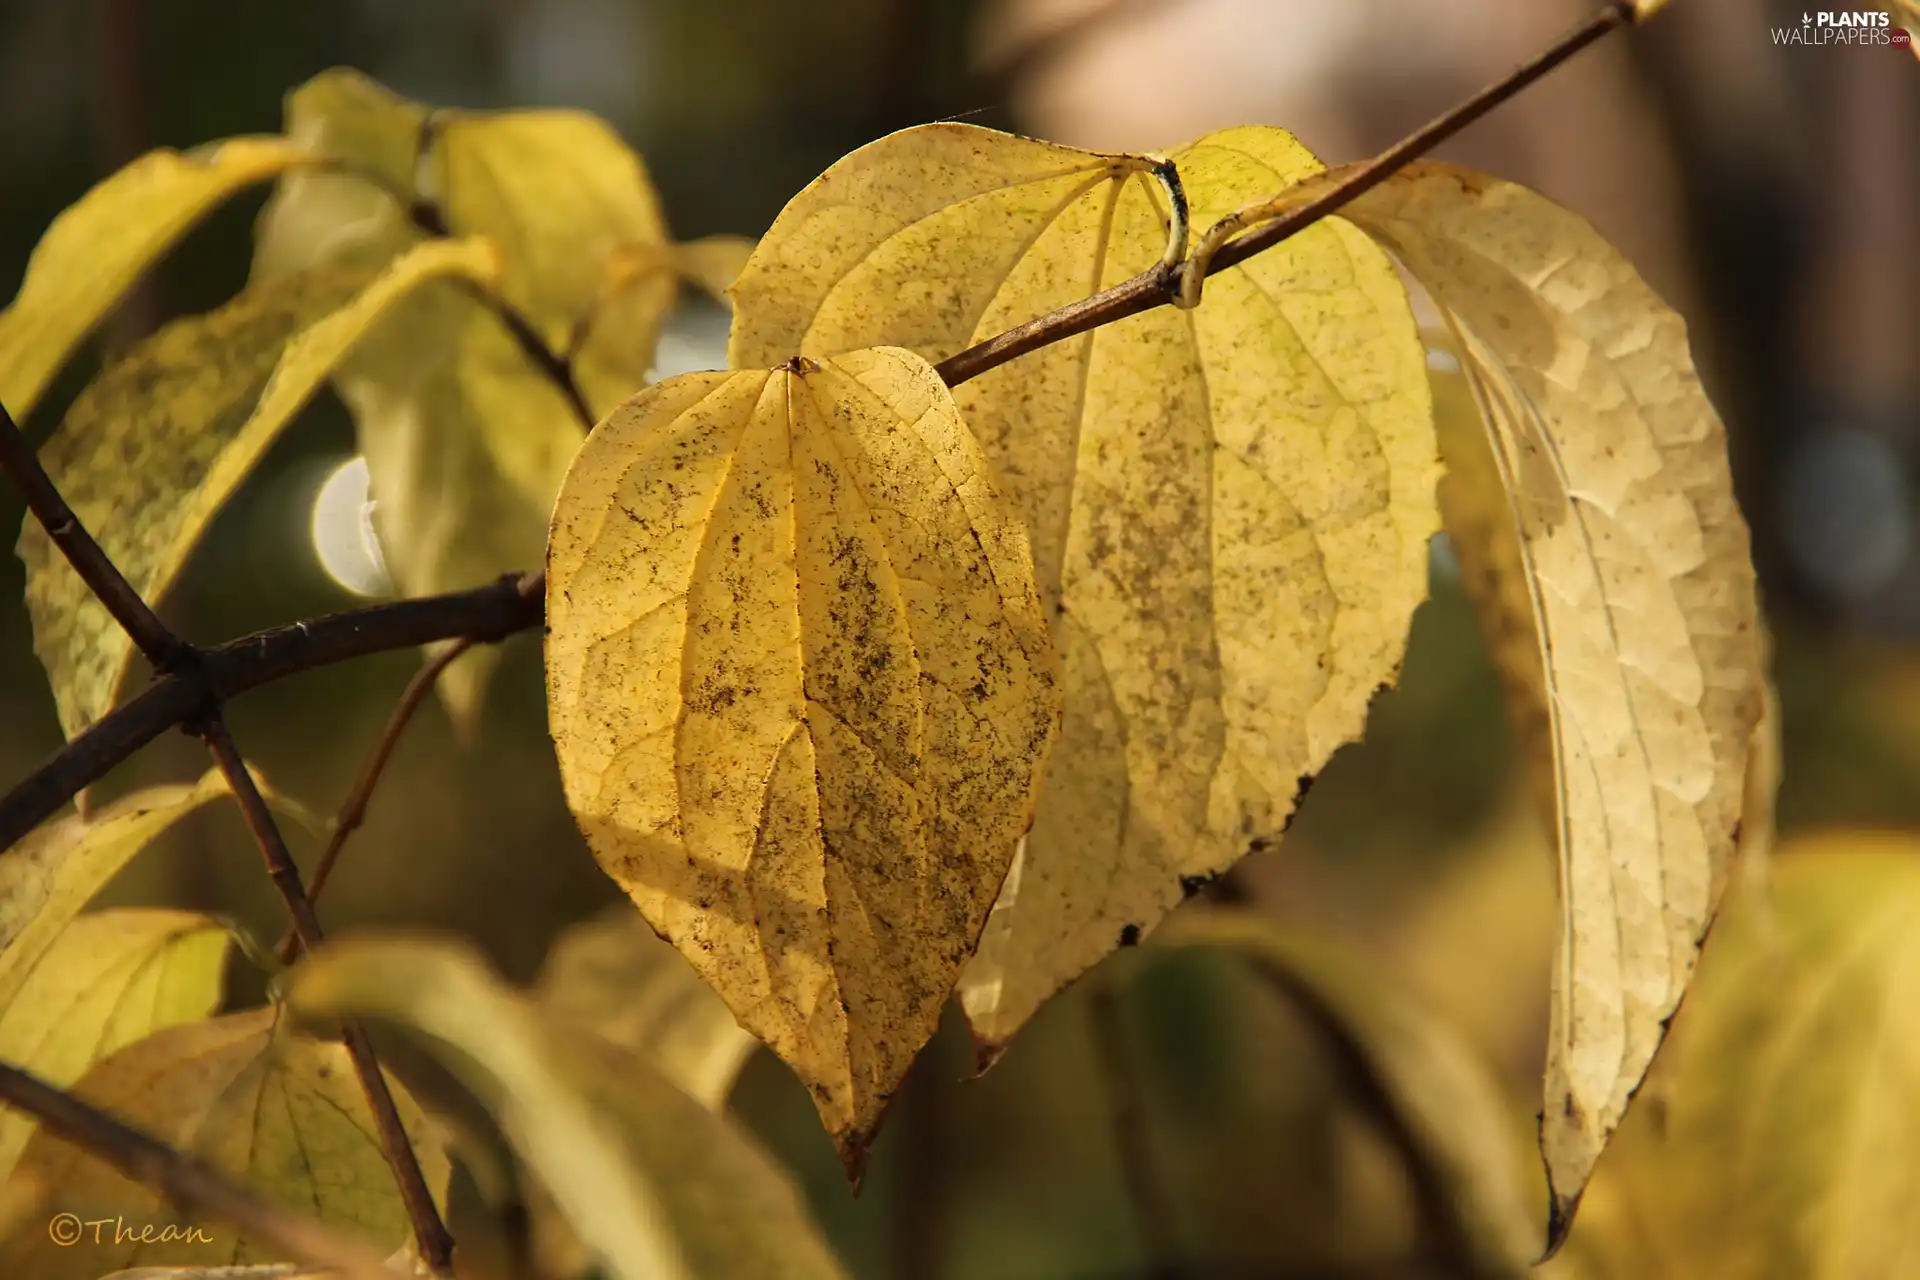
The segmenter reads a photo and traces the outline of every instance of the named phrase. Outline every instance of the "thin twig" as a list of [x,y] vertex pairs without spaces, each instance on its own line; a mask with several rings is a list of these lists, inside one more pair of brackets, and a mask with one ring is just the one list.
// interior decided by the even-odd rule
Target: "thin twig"
[[[408,723],[448,666],[474,645],[472,638],[459,637],[417,671],[404,690],[387,721],[373,751],[336,816],[328,842],[315,867],[308,890],[308,900],[316,905],[348,837],[364,823],[366,812],[383,771]],[[289,929],[276,946],[276,955],[282,964],[290,964],[302,949],[297,929]]]
[[1346,180],[1313,201],[1294,209],[1223,247],[1209,265],[1210,272],[1225,270],[1277,244],[1374,188],[1414,159],[1426,153],[1510,99],[1601,38],[1636,21],[1636,6],[1629,0],[1616,0],[1573,27],[1544,51],[1362,165],[1353,168]]
[[155,1189],[184,1209],[204,1212],[238,1227],[248,1238],[283,1253],[302,1264],[338,1270],[352,1280],[392,1280],[396,1275],[372,1247],[338,1232],[320,1221],[296,1215],[149,1135],[10,1064],[0,1063],[0,1101],[36,1119],[43,1128],[97,1157],[131,1179]]
[[157,669],[167,671],[182,657],[186,647],[159,619],[87,531],[52,482],[29,442],[4,405],[0,405],[0,469],[26,497],[28,508],[84,582]]
[[[556,352],[546,343],[531,320],[495,291],[472,280],[455,281],[493,313],[532,364],[553,383],[585,428],[591,430],[598,421],[580,388],[572,365],[571,352]],[[455,234],[439,204],[393,184],[385,175],[341,157],[328,157],[320,165],[326,171],[359,179],[389,197],[401,210],[415,229],[429,238],[444,239]],[[430,133],[422,142],[432,140]]]
[[528,359],[558,390],[579,422],[590,432],[598,420],[579,386],[569,358],[551,349],[529,320],[497,294],[469,280],[464,285],[491,310]]
[[461,637],[487,644],[540,625],[543,617],[543,575],[509,575],[482,588],[386,603],[275,627],[200,652],[197,664],[163,677],[72,739],[0,799],[0,851],[11,847],[36,826],[56,814],[76,794],[172,727],[185,723],[217,703],[293,674],[358,658]]
[[1090,994],[1095,1043],[1109,1094],[1113,1133],[1121,1160],[1122,1171],[1150,1275],[1179,1274],[1174,1210],[1157,1175],[1144,1113],[1140,1105],[1125,1028],[1113,977],[1105,973],[1095,977]]
[[[1354,167],[1325,193],[1221,247],[1204,266],[1206,275],[1225,270],[1273,247],[1378,185],[1413,159],[1437,146],[1611,31],[1632,23],[1636,14],[1630,0],[1616,0],[1555,41],[1548,49],[1367,163]],[[1178,300],[1184,273],[1162,263],[1121,284],[992,337],[941,362],[935,367],[949,387],[955,387],[1033,350]]]
[[[437,1274],[449,1269],[454,1244],[435,1205],[387,1083],[370,1044],[361,1030],[350,1025],[343,1027],[343,1041],[368,1100],[385,1158],[393,1173],[423,1261]],[[322,930],[284,837],[222,719],[213,714],[196,726],[221,770],[264,857],[271,878],[290,911],[300,943],[310,952],[323,940]]]

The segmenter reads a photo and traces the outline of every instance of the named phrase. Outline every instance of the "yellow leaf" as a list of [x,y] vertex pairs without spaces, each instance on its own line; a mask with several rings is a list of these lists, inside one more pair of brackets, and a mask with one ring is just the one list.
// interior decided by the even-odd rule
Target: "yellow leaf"
[[1397,991],[1385,974],[1369,972],[1361,957],[1335,942],[1240,911],[1185,912],[1170,921],[1155,941],[1170,946],[1220,948],[1244,958],[1275,987],[1306,1010],[1312,1023],[1352,1048],[1363,1076],[1377,1085],[1378,1100],[1407,1155],[1424,1167],[1411,1171],[1415,1187],[1431,1187],[1455,1252],[1473,1261],[1476,1276],[1522,1276],[1539,1253],[1539,1234],[1529,1205],[1507,1099],[1491,1068],[1449,1024]]
[[[409,204],[423,201],[459,233],[485,235],[502,251],[502,292],[556,355],[567,354],[577,326],[592,325],[574,359],[576,380],[598,414],[642,385],[674,286],[669,276],[594,305],[617,245],[666,242],[656,200],[639,161],[603,125],[570,111],[436,116],[357,74],[335,70],[315,78],[287,100],[287,132],[329,158],[363,171],[373,179],[328,172],[294,174],[283,180],[256,229],[255,279],[334,264],[381,264],[422,237],[406,216]],[[476,586],[538,561],[558,485],[587,425],[485,301],[447,283],[419,290],[337,372],[334,383],[355,418],[361,452],[366,455],[384,559],[402,595],[424,595]],[[435,687],[462,732],[470,732],[500,650],[485,646],[448,670]]]
[[842,1275],[786,1175],[743,1132],[680,1092],[641,1058],[544,1011],[501,984],[477,955],[461,943],[410,939],[348,942],[327,946],[296,969],[288,998],[298,1017],[351,1017],[389,1024],[419,1042],[457,1076],[493,1114],[530,1172],[614,1280],[675,1280],[679,1277],[768,1277],[772,1280],[824,1280]]
[[256,224],[252,279],[268,279],[325,266],[378,269],[422,237],[408,215],[415,192],[414,179],[427,111],[353,70],[335,68],[318,75],[286,96],[284,112],[287,135],[326,161],[327,165],[293,171],[281,177]]
[[556,507],[548,560],[548,707],[568,801],[597,858],[749,1029],[797,1069],[853,1172],[886,1103],[936,1022],[1033,812],[1034,788],[1060,717],[1053,658],[1033,585],[1025,533],[935,372],[911,352],[880,348],[764,372],[687,374],[649,388],[601,423],[579,454]]
[[147,788],[112,803],[88,818],[71,816],[44,823],[0,859],[0,1010],[16,998],[21,986],[84,906],[134,857],[175,822],[229,792],[221,773],[212,769],[195,785],[176,784]]
[[673,246],[672,251],[675,266],[680,275],[723,303],[731,305],[729,290],[742,273],[757,244],[749,238],[727,235],[715,235]]
[[[397,1244],[410,1228],[345,1047],[286,1033],[276,1006],[171,1028],[128,1046],[93,1068],[74,1089],[78,1096],[233,1176],[274,1201],[299,1206],[348,1231]],[[34,1134],[11,1177],[42,1178],[52,1190],[48,1208],[75,1216],[86,1228],[77,1241],[55,1242],[45,1223],[32,1223],[0,1243],[0,1274],[47,1280],[90,1280],[109,1269],[139,1265],[234,1265],[275,1261],[269,1246],[250,1243],[228,1225],[175,1209],[154,1191],[44,1131]],[[395,1085],[395,1099],[432,1190],[442,1200],[451,1170],[411,1099]]]
[[737,1076],[758,1042],[742,1029],[724,1003],[701,980],[693,968],[628,906],[624,905],[566,930],[549,951],[536,992],[543,1007],[593,1030],[614,1043],[648,1058],[670,1083],[713,1109],[722,1108]]
[[[1033,828],[961,987],[967,1015],[988,1057],[1047,999],[1122,941],[1143,935],[1191,888],[1282,831],[1302,782],[1362,729],[1369,698],[1396,674],[1412,612],[1425,595],[1437,468],[1422,347],[1403,291],[1387,259],[1353,227],[1331,218],[1278,249],[1214,277],[1198,310],[1160,309],[1026,355],[955,389],[955,400],[1030,525],[1040,588],[1061,656],[1067,717]],[[844,158],[787,205],[734,287],[733,364],[741,367],[892,342],[934,360],[1154,266],[1167,250],[1170,209],[1146,159],[1081,152],[954,123],[895,133]],[[1280,130],[1245,127],[1211,135],[1173,153],[1197,227],[1321,169],[1306,149]]]
[[183,153],[165,149],[149,152],[102,182],[55,220],[32,254],[19,295],[0,317],[0,403],[23,420],[61,364],[121,297],[175,241],[222,201],[241,189],[314,159],[307,151],[286,139],[246,136]]
[[1891,1280],[1920,1273],[1920,1226],[1910,1209],[1920,1191],[1920,1027],[1909,998],[1920,938],[1920,845],[1912,836],[1834,831],[1786,843],[1774,862],[1770,893],[1733,893],[1654,1076],[1661,1086],[1656,1124],[1636,1112],[1602,1165],[1594,1187],[1612,1182],[1636,1204],[1651,1253],[1666,1261],[1660,1275],[1740,1280],[1790,1276],[1807,1280]]
[[[1725,882],[1741,823],[1748,756],[1764,689],[1748,534],[1732,492],[1722,424],[1698,383],[1681,320],[1586,222],[1522,187],[1448,166],[1420,162],[1345,208],[1346,214],[1397,254],[1448,316],[1504,483],[1535,624],[1543,693],[1552,726],[1563,930],[1555,971],[1542,1140],[1553,1196],[1553,1239],[1562,1235],[1592,1167],[1649,1064],[1685,987]],[[1469,557],[1472,530],[1455,530]]]
[[[284,428],[346,355],[407,293],[433,278],[453,276],[484,280],[497,269],[497,258],[483,240],[426,243],[399,257],[371,282],[359,271],[336,268],[259,283],[215,313],[176,321],[128,354],[84,391],[42,452],[43,463],[71,505],[136,590],[152,603],[165,596],[180,576],[201,536]],[[109,710],[120,694],[133,654],[133,644],[35,520],[25,522],[18,549],[27,569],[27,600],[38,652],[48,671],[65,731],[71,737]]]
[[1551,816],[1557,807],[1553,728],[1546,690],[1546,678],[1532,601],[1533,587],[1526,570],[1509,496],[1469,382],[1450,338],[1428,334],[1436,429],[1444,471],[1437,490],[1442,520],[1459,566],[1462,589],[1472,603],[1504,689],[1506,713],[1512,726],[1518,768],[1524,772],[1541,811]]
[[622,292],[610,314],[597,314],[589,333],[579,335],[578,327],[599,301],[607,263],[618,252],[646,245],[665,251],[669,237],[657,196],[640,159],[603,120],[579,111],[547,110],[487,114],[443,113],[435,117],[425,193],[438,202],[455,234],[485,233],[501,244],[507,265],[501,287],[504,298],[536,328],[550,350],[575,354],[575,373],[595,414],[603,414],[640,388],[651,365],[661,324],[676,295],[671,276]]
[[[0,1058],[60,1087],[68,1086],[99,1060],[157,1030],[210,1016],[221,1002],[226,958],[233,938],[224,925],[198,913],[160,909],[119,909],[78,917],[24,968],[9,953],[0,958]],[[23,1111],[0,1113],[0,1179],[10,1170],[36,1125]]]

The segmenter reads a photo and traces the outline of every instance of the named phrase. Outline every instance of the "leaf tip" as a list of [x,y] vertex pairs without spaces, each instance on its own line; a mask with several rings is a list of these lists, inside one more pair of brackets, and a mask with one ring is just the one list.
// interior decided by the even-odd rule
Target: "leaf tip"
[[1007,1047],[1005,1039],[984,1038],[974,1029],[970,1027],[969,1031],[972,1042],[974,1068],[969,1080],[977,1080],[995,1065],[1003,1055]]
[[1583,1192],[1584,1188],[1565,1195],[1556,1190],[1550,1193],[1549,1217],[1544,1250],[1534,1263],[1536,1267],[1544,1264],[1553,1258],[1565,1243],[1571,1229]]
[[871,1144],[877,1130],[877,1124],[874,1128],[851,1130],[836,1136],[835,1141],[851,1193],[857,1197],[861,1192],[867,1168]]

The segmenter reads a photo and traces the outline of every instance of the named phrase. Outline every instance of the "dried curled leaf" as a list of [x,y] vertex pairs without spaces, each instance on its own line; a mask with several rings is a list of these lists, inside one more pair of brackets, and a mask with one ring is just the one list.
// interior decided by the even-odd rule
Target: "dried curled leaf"
[[[1052,994],[1126,940],[1146,932],[1189,891],[1283,829],[1304,780],[1362,729],[1369,698],[1397,673],[1413,608],[1425,597],[1437,467],[1422,349],[1404,292],[1384,255],[1356,229],[1330,218],[1280,248],[1212,278],[1198,310],[1159,309],[1034,352],[954,389],[955,400],[1030,525],[1039,582],[1062,661],[1066,718],[1037,817],[961,987],[968,1018],[988,1057]],[[1077,151],[964,125],[938,123],[893,134],[842,159],[786,206],[734,287],[733,364],[746,367],[877,343],[898,343],[934,360],[1155,266],[1167,251],[1172,210],[1150,160]],[[1319,161],[1281,130],[1248,127],[1216,133],[1172,153],[1197,227],[1320,170]]]
[[548,703],[567,799],[597,859],[750,1029],[798,1071],[853,1171],[885,1105],[936,1022],[1033,813],[1034,788],[1060,718],[1052,655],[1032,578],[1026,537],[936,373],[911,352],[881,348],[764,372],[688,374],[647,389],[598,426],[571,469],[556,509],[548,560]]
[[[0,957],[0,1060],[21,1067],[58,1088],[71,1084],[96,1062],[152,1032],[211,1016],[223,996],[225,963],[234,937],[223,924],[199,913],[163,909],[127,908],[83,916],[70,923],[50,947],[22,966],[11,953]],[[0,1113],[0,1179],[10,1171],[36,1125],[24,1111]]]
[[[275,1201],[304,1206],[341,1228],[398,1245],[410,1229],[355,1072],[342,1045],[287,1034],[276,1006],[171,1028],[129,1045],[88,1072],[74,1090],[80,1097],[210,1164]],[[186,1220],[157,1193],[43,1130],[33,1136],[10,1179],[41,1179],[54,1190],[50,1206],[86,1222],[106,1221],[98,1237],[88,1233],[81,1248],[52,1238],[44,1222],[30,1223],[0,1242],[0,1274],[47,1280],[93,1280],[105,1270],[141,1265],[186,1266],[240,1265],[278,1260],[271,1247],[248,1241],[228,1225],[208,1219]],[[450,1173],[446,1157],[409,1097],[394,1083],[395,1100],[432,1192],[443,1201]],[[137,1232],[147,1224],[178,1227],[174,1234]],[[135,1225],[136,1232],[115,1232],[116,1220]]]
[[613,1280],[721,1280],[749,1276],[780,1280],[837,1280],[842,1274],[784,1172],[739,1129],[677,1090],[644,1059],[550,1014],[502,985],[477,954],[463,944],[426,939],[352,941],[330,945],[296,969],[288,999],[297,1016],[324,1019],[346,1016],[390,1025],[435,1055],[492,1114],[546,1196]]
[[758,1044],[690,965],[629,906],[625,904],[566,930],[550,949],[537,986],[541,1005],[558,1015],[592,1029],[610,1041],[647,1058],[676,1087],[715,1110],[721,1109],[740,1071]]
[[32,254],[19,295],[0,317],[0,400],[17,419],[25,417],[65,360],[141,275],[199,220],[235,192],[315,159],[307,150],[283,138],[246,137],[210,144],[182,154],[165,148],[148,153],[104,180],[54,221]]
[[1748,532],[1732,493],[1723,426],[1699,385],[1681,320],[1588,223],[1525,188],[1445,165],[1420,162],[1348,206],[1345,213],[1389,247],[1432,294],[1453,327],[1506,490],[1536,631],[1543,695],[1552,726],[1564,927],[1555,973],[1542,1140],[1553,1196],[1552,1242],[1562,1238],[1594,1163],[1650,1063],[1689,978],[1724,885],[1741,827],[1750,744],[1760,717],[1764,683]]
[[[347,268],[302,273],[260,283],[213,313],[176,321],[126,355],[85,390],[40,453],[51,478],[127,579],[150,602],[164,597],[184,570],[191,553],[222,507],[339,362],[411,291],[436,278],[488,279],[499,267],[490,245],[476,239],[426,243],[397,258],[378,276]],[[36,521],[28,520],[19,539],[36,648],[49,675],[64,729],[70,738],[107,712],[119,696],[133,656],[133,644]]]

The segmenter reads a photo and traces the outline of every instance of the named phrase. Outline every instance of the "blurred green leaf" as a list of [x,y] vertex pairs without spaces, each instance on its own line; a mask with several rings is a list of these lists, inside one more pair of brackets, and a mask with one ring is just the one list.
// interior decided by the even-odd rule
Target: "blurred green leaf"
[[1835,831],[1789,842],[1773,861],[1770,890],[1740,892],[1719,923],[1650,1086],[1647,1116],[1626,1127],[1601,1171],[1615,1209],[1588,1227],[1585,1210],[1572,1242],[1587,1249],[1590,1274],[1609,1277],[1803,1278],[1810,1280],[1878,1280],[1920,1274],[1920,1223],[1911,1210],[1920,1197],[1920,1019],[1907,996],[1920,958],[1920,841],[1909,835]]
[[6,1007],[67,926],[95,894],[132,859],[175,822],[229,792],[221,773],[212,769],[197,783],[149,787],[120,799],[87,819],[75,815],[48,821],[0,857],[0,1008]]
[[[232,935],[221,922],[195,912],[128,907],[76,918],[16,979],[11,956],[0,962],[0,1058],[62,1088],[80,1078],[89,1067],[126,1045],[162,1028],[209,1017],[220,1003]],[[36,1125],[24,1111],[0,1112],[0,1178],[10,1171]]]
[[288,999],[302,1018],[347,1016],[384,1023],[416,1039],[469,1087],[498,1119],[510,1142],[584,1245],[619,1280],[669,1280],[675,1276],[836,1277],[842,1275],[783,1172],[742,1132],[675,1088],[642,1058],[558,1018],[502,985],[475,952],[461,943],[424,938],[333,943],[295,970]]
[[1174,915],[1155,937],[1156,946],[1215,947],[1240,956],[1295,1004],[1348,1061],[1348,1075],[1395,1135],[1430,1219],[1428,1224],[1477,1276],[1520,1276],[1539,1251],[1543,1235],[1526,1201],[1521,1148],[1514,1131],[1513,1112],[1500,1085],[1480,1056],[1451,1026],[1403,995],[1357,953],[1326,938],[1244,912],[1191,911]]
[[650,1060],[669,1082],[716,1111],[723,1107],[732,1085],[759,1041],[740,1027],[730,1011],[671,944],[661,939],[630,904],[620,903],[599,916],[569,928],[555,942],[542,969],[536,993],[543,1006]]
[[[82,1098],[239,1179],[273,1200],[301,1205],[335,1225],[397,1246],[411,1230],[345,1047],[288,1033],[276,1005],[171,1028],[128,1046],[90,1070],[73,1090]],[[92,1280],[106,1270],[137,1265],[234,1265],[278,1260],[225,1224],[192,1217],[169,1205],[161,1195],[43,1130],[30,1140],[11,1178],[42,1182],[51,1189],[50,1206],[88,1223],[105,1220],[97,1240],[89,1233],[80,1248],[54,1241],[44,1222],[28,1222],[0,1243],[0,1274],[46,1280]],[[451,1168],[410,1098],[396,1087],[395,1099],[435,1198],[443,1201]],[[119,1224],[179,1228],[165,1240],[116,1239]]]

